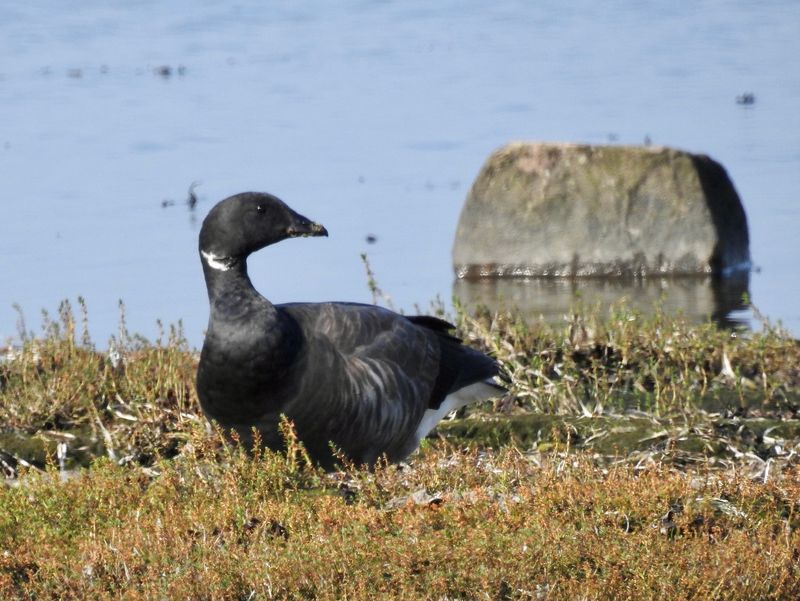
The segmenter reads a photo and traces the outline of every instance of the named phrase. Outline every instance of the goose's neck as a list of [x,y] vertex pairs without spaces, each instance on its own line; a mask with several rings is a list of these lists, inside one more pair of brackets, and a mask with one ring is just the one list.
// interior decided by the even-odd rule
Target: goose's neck
[[221,319],[226,321],[235,320],[257,312],[262,314],[271,314],[275,312],[274,306],[255,289],[248,275],[246,262],[244,258],[221,257],[201,251],[201,256],[211,311],[211,319]]

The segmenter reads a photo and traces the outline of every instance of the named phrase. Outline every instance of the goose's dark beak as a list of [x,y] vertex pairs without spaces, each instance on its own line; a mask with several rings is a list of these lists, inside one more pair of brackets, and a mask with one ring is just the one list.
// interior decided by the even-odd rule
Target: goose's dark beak
[[287,228],[286,232],[289,237],[308,237],[312,236],[316,237],[321,236],[327,237],[328,233],[325,227],[318,223],[309,221],[308,219],[302,217]]

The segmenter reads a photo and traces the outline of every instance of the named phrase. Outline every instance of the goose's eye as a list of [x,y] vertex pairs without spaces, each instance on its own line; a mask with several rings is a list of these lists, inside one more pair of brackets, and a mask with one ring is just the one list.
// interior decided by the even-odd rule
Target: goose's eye
[[258,205],[257,205],[256,209],[258,213],[259,214],[263,214],[265,213],[265,209],[264,205],[260,204]]

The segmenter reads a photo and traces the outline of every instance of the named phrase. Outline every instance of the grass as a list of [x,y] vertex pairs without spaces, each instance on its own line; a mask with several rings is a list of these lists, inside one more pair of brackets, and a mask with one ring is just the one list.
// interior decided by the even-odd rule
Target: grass
[[197,357],[177,326],[150,342],[129,334],[123,324],[107,350],[100,352],[86,334],[86,315],[79,300],[81,319],[65,303],[39,336],[24,331],[0,365],[0,464],[8,479],[0,494],[0,599],[210,599],[794,599],[800,597],[800,419],[800,345],[777,327],[746,333],[688,324],[660,313],[648,318],[620,307],[608,316],[584,310],[562,324],[526,326],[508,316],[456,314],[460,333],[474,345],[495,353],[511,377],[509,396],[443,423],[407,465],[325,474],[303,463],[298,447],[287,456],[267,452],[255,457],[225,443],[200,414],[193,386]]
[[756,482],[740,474],[688,474],[660,467],[636,471],[626,465],[601,470],[584,456],[554,454],[535,460],[511,449],[488,454],[437,449],[426,453],[409,468],[387,467],[372,473],[353,471],[326,476],[271,454],[255,459],[237,450],[220,456],[217,447],[194,446],[174,460],[158,462],[149,474],[103,460],[60,485],[55,471],[25,477],[24,484],[4,491],[0,524],[0,594],[3,598],[150,599],[641,599],[645,598],[794,599],[800,592],[798,473],[787,474],[780,484]]

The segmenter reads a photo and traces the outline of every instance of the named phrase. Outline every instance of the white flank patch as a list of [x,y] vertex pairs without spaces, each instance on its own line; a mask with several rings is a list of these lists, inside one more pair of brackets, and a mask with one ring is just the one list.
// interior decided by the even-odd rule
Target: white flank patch
[[440,421],[450,413],[466,405],[484,401],[499,396],[499,392],[497,388],[486,383],[482,382],[478,382],[465,387],[447,396],[438,409],[428,409],[425,413],[416,431],[416,436],[418,442],[424,439],[427,435],[436,425]]
[[214,269],[222,271],[226,271],[230,269],[230,266],[220,259],[225,259],[225,257],[220,257],[216,256],[213,252],[206,252],[201,250],[201,255],[209,266]]

